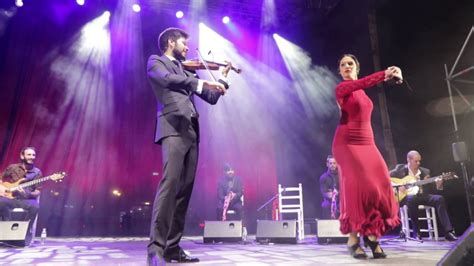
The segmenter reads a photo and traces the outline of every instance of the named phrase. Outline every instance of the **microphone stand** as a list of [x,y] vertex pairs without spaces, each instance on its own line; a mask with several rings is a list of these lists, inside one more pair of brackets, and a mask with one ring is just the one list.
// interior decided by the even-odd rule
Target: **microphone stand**
[[[274,200],[282,193],[283,193],[286,191],[286,188],[283,188],[283,191],[281,193],[279,192],[278,192],[270,198],[270,199],[257,209],[257,212],[259,212],[263,209],[267,207]],[[269,217],[267,216],[268,212],[265,216],[265,218]]]

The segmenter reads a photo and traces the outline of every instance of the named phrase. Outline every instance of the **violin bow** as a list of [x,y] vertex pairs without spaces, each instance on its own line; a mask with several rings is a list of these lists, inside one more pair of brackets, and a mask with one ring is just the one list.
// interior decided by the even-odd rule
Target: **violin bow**
[[210,70],[208,66],[208,64],[204,59],[201,53],[198,48],[196,48],[197,54],[198,52],[199,60],[202,62],[210,76],[211,76],[214,82],[217,82],[217,80],[214,76]]

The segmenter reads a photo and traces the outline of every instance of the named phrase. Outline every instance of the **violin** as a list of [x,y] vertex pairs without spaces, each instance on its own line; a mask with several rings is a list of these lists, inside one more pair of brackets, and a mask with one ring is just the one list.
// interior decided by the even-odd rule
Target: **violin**
[[[203,62],[198,59],[190,59],[192,60],[188,60],[181,62],[181,63],[183,67],[184,68],[188,70],[193,71],[201,69],[206,69],[206,68]],[[205,61],[210,71],[211,70],[217,70],[222,66],[227,66],[227,64],[223,63],[214,62],[206,60],[207,61]],[[242,71],[241,69],[233,66],[231,66],[231,70],[235,71],[237,73],[241,73]]]

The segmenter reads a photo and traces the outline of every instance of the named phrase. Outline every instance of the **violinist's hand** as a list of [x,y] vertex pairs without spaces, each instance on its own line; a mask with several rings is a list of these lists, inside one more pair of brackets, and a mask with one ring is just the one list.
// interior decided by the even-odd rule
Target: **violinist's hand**
[[226,92],[226,90],[223,84],[219,82],[216,82],[204,80],[203,85],[204,88],[212,90],[216,90],[220,92],[223,96]]
[[227,64],[226,66],[222,71],[222,75],[225,77],[227,77],[228,74],[231,69],[232,65],[233,64],[229,61],[223,61]]

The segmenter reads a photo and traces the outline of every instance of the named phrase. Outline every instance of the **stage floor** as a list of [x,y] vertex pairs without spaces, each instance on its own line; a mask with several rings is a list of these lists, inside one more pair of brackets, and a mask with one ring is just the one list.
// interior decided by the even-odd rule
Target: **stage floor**
[[[187,237],[183,238],[181,246],[195,256],[200,258],[201,262],[196,265],[286,265],[378,265],[435,265],[448,251],[455,244],[444,240],[436,241],[427,240],[423,243],[397,241],[384,243],[383,248],[388,255],[387,259],[370,259],[362,261],[353,259],[349,256],[345,244],[318,245],[314,236],[308,236],[304,242],[297,244],[257,244],[253,235],[245,243],[233,244],[203,244],[202,237]],[[141,237],[91,238],[48,238],[43,245],[37,241],[32,246],[25,248],[13,248],[2,245],[0,249],[0,265],[138,265],[145,265],[146,249],[147,238]]]

